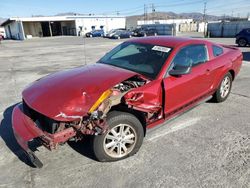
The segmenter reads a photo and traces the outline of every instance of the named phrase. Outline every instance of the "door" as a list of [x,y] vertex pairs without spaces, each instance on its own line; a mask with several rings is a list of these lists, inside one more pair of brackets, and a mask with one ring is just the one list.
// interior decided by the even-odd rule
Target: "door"
[[11,40],[12,38],[12,34],[11,30],[10,25],[8,25],[9,37]]
[[173,76],[167,74],[163,80],[165,93],[165,106],[164,110],[165,114],[167,114],[175,112],[179,109],[186,105],[190,102],[204,95],[209,92],[211,84],[212,84],[212,80],[210,76],[210,65],[208,59],[208,53],[206,45],[202,44],[195,45],[191,45],[181,48],[174,58],[170,66],[169,70],[173,69],[177,66],[185,66],[185,64],[192,64],[192,68],[190,74],[182,75],[177,77]]

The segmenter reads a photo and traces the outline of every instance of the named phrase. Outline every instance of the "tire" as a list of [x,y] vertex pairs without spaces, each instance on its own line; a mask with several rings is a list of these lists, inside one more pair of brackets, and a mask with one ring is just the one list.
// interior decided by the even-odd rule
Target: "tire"
[[[108,114],[107,118],[107,122],[109,126],[109,130],[104,134],[95,136],[93,140],[93,151],[97,160],[99,161],[106,162],[117,161],[126,158],[135,154],[140,148],[143,141],[144,135],[144,131],[142,125],[138,119],[133,115],[129,113],[116,111],[113,111]],[[127,135],[127,139],[125,139],[126,137]]]
[[240,38],[238,42],[238,45],[241,47],[245,47],[247,44],[247,40],[243,38]]
[[[221,102],[225,101],[228,97],[230,93],[232,86],[232,75],[228,72],[223,78],[218,88],[214,94],[212,99],[210,99],[214,102],[220,103]],[[228,84],[225,83],[228,82]],[[224,87],[224,91],[223,89]]]

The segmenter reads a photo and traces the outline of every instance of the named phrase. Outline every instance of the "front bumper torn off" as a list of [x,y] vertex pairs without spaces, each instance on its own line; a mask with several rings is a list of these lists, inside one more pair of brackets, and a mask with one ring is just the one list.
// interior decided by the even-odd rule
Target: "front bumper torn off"
[[40,168],[43,166],[42,162],[39,160],[29,147],[28,144],[28,142],[33,140],[33,139],[44,135],[42,131],[38,128],[37,128],[35,124],[28,116],[24,114],[22,105],[21,103],[14,107],[14,109],[12,115],[12,126],[14,134],[15,137],[18,143],[24,151],[24,152],[32,164],[37,167]]

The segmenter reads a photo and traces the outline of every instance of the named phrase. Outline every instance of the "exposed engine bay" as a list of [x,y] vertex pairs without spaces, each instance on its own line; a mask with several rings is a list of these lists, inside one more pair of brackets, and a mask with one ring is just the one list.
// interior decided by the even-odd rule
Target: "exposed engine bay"
[[126,102],[123,97],[130,91],[133,89],[138,88],[144,85],[149,82],[149,81],[138,76],[134,76],[134,77],[128,79],[116,85],[112,88],[110,90],[106,91],[108,96],[98,104],[98,107],[94,110],[90,110],[89,116],[82,119],[82,122],[80,126],[80,129],[83,134],[96,134],[94,135],[102,134],[107,130],[108,126],[106,122],[106,118],[107,114],[111,109],[111,108],[121,104],[126,105]]

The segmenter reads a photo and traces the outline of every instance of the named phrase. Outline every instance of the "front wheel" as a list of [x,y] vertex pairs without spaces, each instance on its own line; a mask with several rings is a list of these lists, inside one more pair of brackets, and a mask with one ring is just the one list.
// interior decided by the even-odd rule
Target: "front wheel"
[[107,122],[109,126],[109,130],[105,134],[101,135],[95,136],[93,142],[93,150],[96,157],[99,161],[107,162],[110,161],[117,161],[128,157],[136,153],[140,148],[143,141],[144,133],[142,125],[138,119],[133,115],[129,113],[123,112],[114,111],[109,113],[107,118]]
[[223,78],[218,89],[217,90],[214,94],[212,100],[212,101],[217,102],[222,102],[226,100],[230,93],[232,85],[232,75],[229,73],[227,73]]
[[248,44],[247,43],[246,39],[242,38],[240,39],[239,39],[238,44],[240,47],[244,47]]

